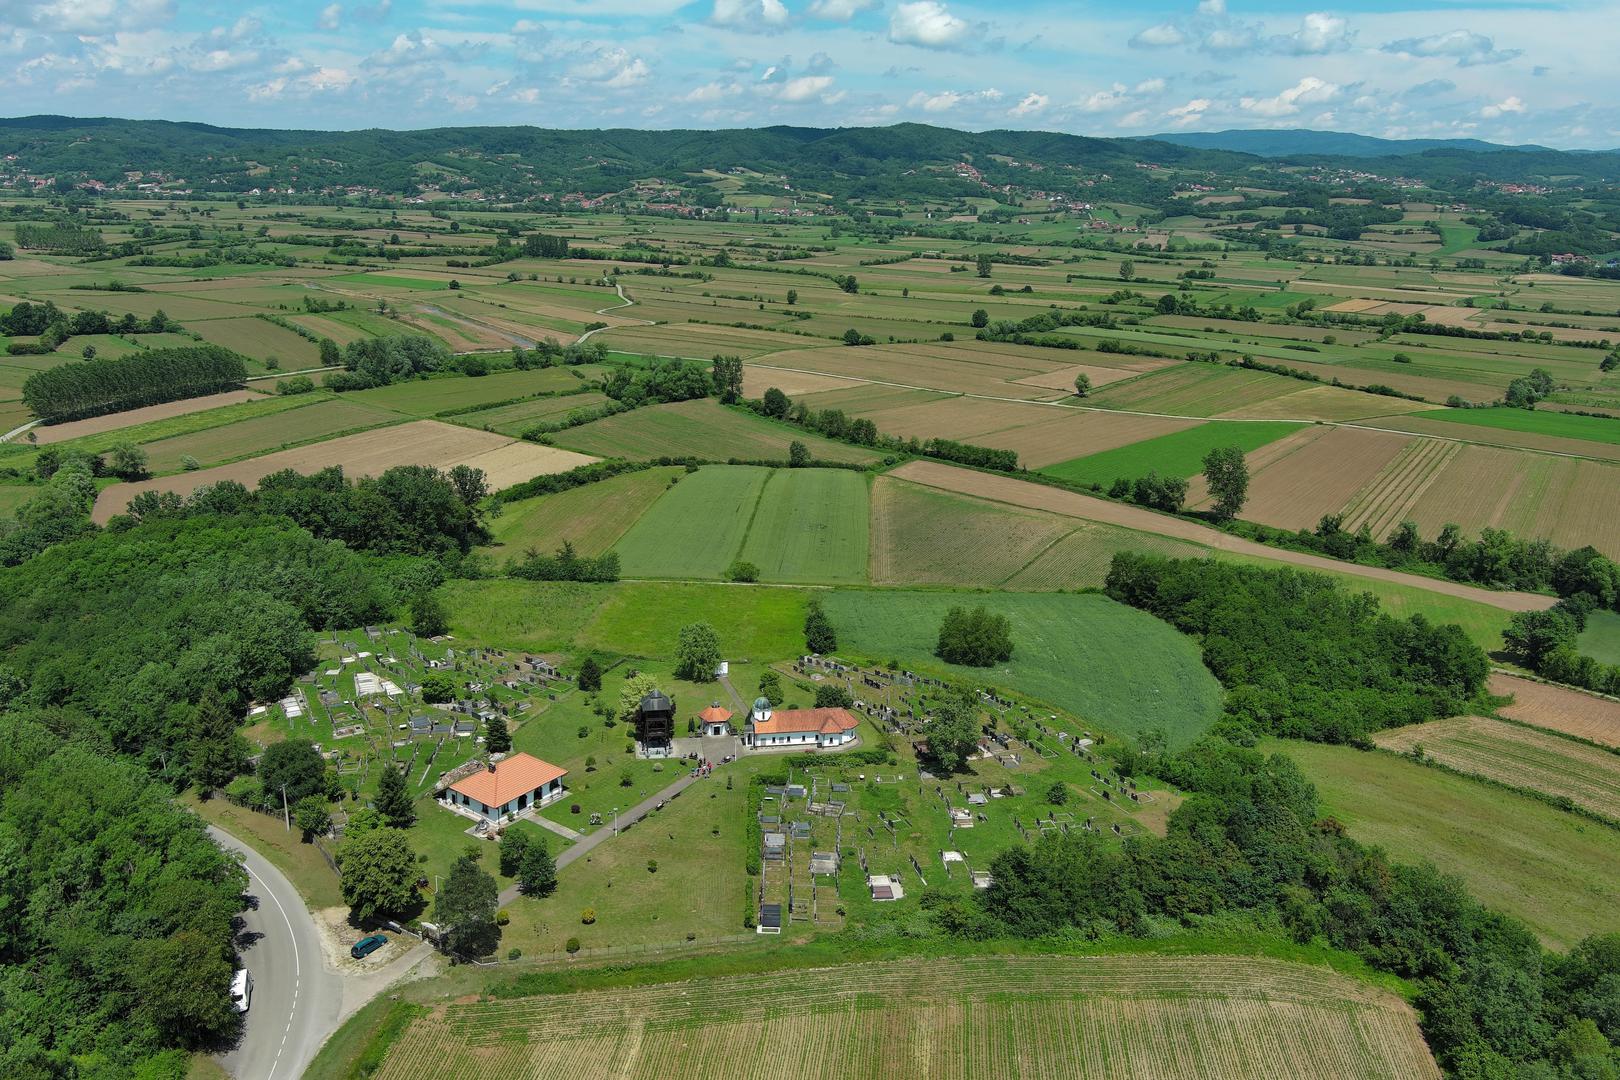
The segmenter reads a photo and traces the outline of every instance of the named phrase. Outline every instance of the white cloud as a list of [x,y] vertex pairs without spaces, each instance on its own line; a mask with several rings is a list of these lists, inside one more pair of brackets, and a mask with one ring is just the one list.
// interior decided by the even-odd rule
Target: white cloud
[[1489,119],[1494,119],[1509,114],[1523,114],[1527,109],[1519,97],[1510,95],[1499,103],[1487,105],[1480,110],[1480,116]]
[[932,113],[948,112],[965,103],[994,103],[1002,98],[1003,94],[994,87],[975,92],[963,92],[952,90],[942,91],[932,94],[922,91],[916,92],[908,101],[908,106]]
[[794,77],[783,83],[776,95],[778,100],[791,103],[800,103],[816,99],[833,84],[833,77],[823,75]]
[[1270,98],[1242,97],[1239,103],[1244,110],[1263,117],[1278,117],[1292,115],[1300,111],[1301,106],[1324,103],[1339,95],[1340,87],[1314,76],[1306,76],[1293,86]]
[[1009,116],[1020,118],[1034,115],[1046,109],[1050,103],[1050,99],[1048,95],[1032,92],[1021,99],[1018,104],[1008,111]]
[[809,9],[809,13],[812,17],[835,21],[848,21],[861,12],[881,7],[881,0],[814,0]]
[[1521,55],[1521,50],[1495,48],[1493,40],[1488,36],[1464,29],[1457,29],[1444,33],[1418,38],[1403,39],[1387,43],[1381,48],[1385,52],[1411,57],[1454,59],[1459,67],[1464,67],[1505,62]]
[[396,70],[441,61],[460,63],[473,59],[485,51],[483,44],[472,42],[445,43],[429,36],[419,29],[396,35],[388,48],[370,54],[362,62],[364,67],[385,70]]
[[1128,43],[1131,47],[1142,48],[1165,48],[1183,44],[1188,40],[1186,34],[1178,27],[1170,23],[1164,23],[1144,29],[1130,39]]
[[149,29],[170,22],[175,16],[175,0],[49,0],[31,5],[26,3],[18,4],[13,0],[0,8],[11,8],[7,15],[26,15],[36,26],[49,31],[93,35],[104,35],[112,31]]
[[914,0],[899,4],[891,18],[888,36],[890,42],[944,50],[960,48],[970,43],[975,29],[973,25],[949,12],[945,4],[936,0]]
[[1212,100],[1205,98],[1197,98],[1189,101],[1183,105],[1166,110],[1165,116],[1173,121],[1175,126],[1180,127],[1189,126],[1202,120],[1203,114],[1211,108]]
[[591,83],[611,89],[623,89],[632,87],[646,80],[651,74],[651,68],[641,56],[631,54],[620,46],[610,49],[599,49],[589,58],[575,65],[569,72],[570,79]]
[[696,88],[684,95],[682,100],[689,103],[714,103],[742,93],[742,88],[733,82],[714,81]]
[[322,9],[318,18],[318,25],[321,30],[334,31],[339,29],[342,19],[342,5],[334,2]]
[[789,12],[780,0],[714,0],[710,21],[716,25],[738,30],[759,33],[773,33],[785,28],[789,21]]
[[1346,19],[1326,13],[1306,14],[1299,29],[1290,35],[1273,39],[1273,46],[1276,51],[1300,55],[1321,55],[1349,48],[1353,34]]
[[1164,92],[1168,85],[1165,79],[1156,77],[1140,81],[1134,88],[1128,88],[1122,83],[1115,83],[1109,89],[1095,92],[1078,102],[1075,107],[1085,112],[1094,113],[1110,111],[1134,104],[1138,99],[1154,97]]

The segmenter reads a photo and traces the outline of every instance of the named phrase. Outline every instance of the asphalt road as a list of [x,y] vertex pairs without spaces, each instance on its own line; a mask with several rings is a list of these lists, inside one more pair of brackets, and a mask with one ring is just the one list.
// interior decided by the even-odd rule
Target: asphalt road
[[210,834],[225,848],[242,852],[249,877],[248,895],[258,902],[243,913],[244,932],[240,953],[255,982],[243,1037],[236,1048],[219,1059],[236,1080],[297,1080],[341,1018],[343,979],[324,965],[319,932],[307,907],[290,882],[263,857],[220,830],[210,827]]

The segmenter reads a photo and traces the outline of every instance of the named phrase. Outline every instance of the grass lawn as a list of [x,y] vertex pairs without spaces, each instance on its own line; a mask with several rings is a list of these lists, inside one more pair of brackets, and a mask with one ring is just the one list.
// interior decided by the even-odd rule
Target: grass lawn
[[1153,471],[1161,475],[1190,478],[1201,472],[1203,459],[1210,450],[1220,447],[1237,446],[1247,452],[1260,448],[1299,429],[1302,425],[1285,422],[1225,423],[1212,421],[1202,425],[1046,467],[1041,472],[1066,480],[1107,485],[1120,478],[1135,479]]
[[1480,409],[1444,409],[1419,412],[1412,416],[1465,425],[1511,431],[1581,439],[1612,445],[1620,445],[1620,419],[1578,415],[1570,413],[1500,407]]
[[512,579],[451,580],[439,593],[447,608],[452,633],[459,638],[476,641],[502,648],[545,651],[571,648],[598,608],[609,599],[613,586],[557,582],[531,582]]
[[1606,611],[1597,611],[1588,616],[1585,630],[1578,638],[1578,648],[1580,652],[1604,664],[1620,664],[1620,614]]
[[609,550],[668,487],[671,479],[683,471],[672,466],[635,472],[558,493],[506,503],[500,515],[489,522],[496,544],[515,557],[530,547],[542,552],[553,551],[569,540],[585,555],[597,555]]
[[1620,832],[1530,798],[1390,755],[1322,744],[1274,741],[1268,748],[1287,752],[1316,786],[1324,812],[1345,823],[1355,839],[1385,848],[1393,858],[1405,861],[1431,860],[1440,870],[1460,876],[1483,903],[1523,919],[1550,947],[1564,949],[1588,934],[1620,931],[1620,913],[1612,903],[1615,869],[1620,863]]
[[720,578],[738,555],[772,470],[756,467],[710,466],[680,477],[680,483],[670,488],[631,526],[617,545],[624,577]]
[[209,823],[215,825],[252,847],[285,874],[309,906],[317,909],[342,905],[337,877],[316,847],[301,840],[301,833],[295,828],[289,832],[280,817],[245,809],[218,797],[203,801],[189,793],[181,798],[181,803]]
[[[960,679],[1005,686],[1043,700],[1115,734],[1134,735],[1156,728],[1164,729],[1172,746],[1186,745],[1219,717],[1222,690],[1203,664],[1197,644],[1159,620],[1098,595],[993,593],[967,596],[945,592],[855,591],[832,592],[825,602],[843,651],[883,661],[892,658],[912,669],[943,670]],[[933,656],[939,624],[948,607],[981,605],[1010,618],[1015,651],[1010,663],[986,671],[948,665]]]
[[759,566],[761,581],[856,584],[866,581],[869,538],[868,479],[864,474],[834,469],[776,470],[767,480],[742,547],[741,558]]

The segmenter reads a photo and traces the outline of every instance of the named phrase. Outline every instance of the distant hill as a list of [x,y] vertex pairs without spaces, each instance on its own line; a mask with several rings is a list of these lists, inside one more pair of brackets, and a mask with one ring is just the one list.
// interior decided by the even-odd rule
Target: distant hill
[[1542,151],[1548,148],[1531,144],[1508,146],[1475,139],[1386,139],[1345,132],[1318,131],[1309,129],[1233,129],[1216,132],[1186,132],[1158,134],[1144,138],[1197,149],[1233,151],[1271,158],[1304,156],[1393,157],[1435,150],[1454,150],[1485,153],[1509,150]]

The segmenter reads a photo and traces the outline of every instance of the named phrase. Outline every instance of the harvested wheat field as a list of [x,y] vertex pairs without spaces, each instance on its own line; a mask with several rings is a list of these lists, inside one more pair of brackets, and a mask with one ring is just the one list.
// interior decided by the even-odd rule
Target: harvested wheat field
[[1248,404],[1221,414],[1216,418],[1283,419],[1341,421],[1358,420],[1369,417],[1381,417],[1433,408],[1429,403],[1405,401],[1332,386],[1312,386],[1281,396]]
[[1620,755],[1564,737],[1506,721],[1467,715],[1377,733],[1372,740],[1384,749],[1407,753],[1420,746],[1424,757],[1464,773],[1569,800],[1573,805],[1612,819],[1620,820]]
[[1561,547],[1593,546],[1612,558],[1620,557],[1620,465],[1468,444],[1450,460],[1408,516],[1417,522],[1425,536],[1433,536],[1446,523],[1456,523],[1472,536],[1485,526],[1503,528],[1521,537],[1546,539]]
[[341,466],[348,476],[376,475],[395,465],[425,465],[446,469],[461,463],[484,469],[491,488],[499,489],[542,474],[561,472],[596,460],[589,456],[430,420],[421,420],[277,452],[226,465],[142,482],[114,484],[99,493],[92,516],[99,524],[124,511],[130,499],[144,491],[171,491],[184,496],[207,484],[233,479],[251,487],[268,474],[286,469],[307,473],[331,466]]
[[887,474],[919,484],[990,501],[1098,522],[1187,541],[1220,550],[1311,569],[1407,585],[1440,594],[1464,598],[1509,611],[1545,610],[1555,602],[1553,597],[1529,593],[1488,590],[1449,581],[1428,578],[1261,545],[1181,517],[1158,513],[1145,508],[1037,484],[1007,476],[998,476],[931,461],[911,461]]
[[89,435],[97,434],[252,400],[265,400],[265,395],[248,390],[236,390],[176,401],[54,425],[41,425],[33,429],[38,444],[44,445]]
[[1050,372],[1033,375],[1015,381],[1021,385],[1039,387],[1070,393],[1074,392],[1075,378],[1081,374],[1088,375],[1093,388],[1099,388],[1108,384],[1135,377],[1146,372],[1173,365],[1177,361],[1160,359],[1138,364],[1133,368],[1117,367],[1105,367],[1088,364],[1070,365]]
[[1376,538],[1383,539],[1397,525],[1407,518],[1446,466],[1461,450],[1460,444],[1432,439],[1417,439],[1407,442],[1373,479],[1350,499],[1343,508],[1345,529],[1355,531],[1366,525]]
[[1343,427],[1318,427],[1306,429],[1258,452],[1250,457],[1251,481],[1244,517],[1267,524],[1290,529],[1315,528],[1322,516],[1339,511],[1358,493],[1378,477],[1411,439],[1403,436]]
[[874,481],[871,499],[870,580],[877,585],[948,585],[983,587],[998,585],[1015,574],[1072,530],[1074,524],[1059,517],[953,495],[882,476]]
[[744,379],[743,394],[749,398],[762,398],[766,390],[775,387],[790,397],[849,388],[859,384],[847,378],[749,364],[744,366]]
[[1490,676],[1488,688],[1493,695],[1514,697],[1513,703],[1497,710],[1504,716],[1526,723],[1612,747],[1620,747],[1620,701],[1497,672]]
[[538,1080],[585,1077],[673,1080],[724,1073],[755,1078],[961,1078],[995,1076],[1090,1078],[1317,1077],[1338,1080],[1440,1077],[1410,1007],[1395,995],[1319,968],[1248,957],[987,957],[890,961],[783,973],[777,972],[524,998],[446,1003],[411,1021],[373,1074],[379,1080],[433,1080],[484,1075]]

